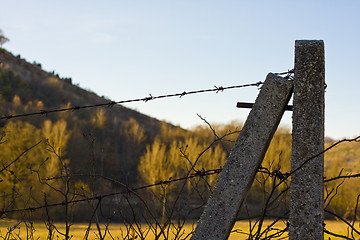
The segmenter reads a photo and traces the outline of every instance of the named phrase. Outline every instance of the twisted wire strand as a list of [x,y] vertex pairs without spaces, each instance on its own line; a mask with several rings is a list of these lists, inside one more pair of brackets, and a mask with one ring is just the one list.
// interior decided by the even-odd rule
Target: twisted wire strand
[[152,96],[150,93],[148,97],[141,98],[116,101],[111,101],[104,103],[90,105],[76,106],[64,108],[49,110],[41,110],[37,112],[27,113],[15,115],[4,115],[0,117],[0,120],[6,120],[23,117],[38,115],[43,116],[41,115],[46,115],[51,113],[55,113],[69,111],[73,111],[83,109],[101,107],[111,107],[117,104],[122,104],[136,102],[146,102],[151,101],[156,99],[160,99],[174,97],[182,97],[187,95],[203,93],[208,92],[215,92],[217,93],[222,92],[225,90],[241,88],[250,87],[258,87],[264,83],[260,81],[259,82],[247,84],[230,86],[226,87],[218,86],[220,87],[214,86],[214,88],[209,89],[195,90],[186,92],[169,94],[156,96]]

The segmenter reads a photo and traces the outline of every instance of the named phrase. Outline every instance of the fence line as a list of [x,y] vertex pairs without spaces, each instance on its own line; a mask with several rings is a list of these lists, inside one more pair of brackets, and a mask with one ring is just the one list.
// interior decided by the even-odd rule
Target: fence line
[[[139,187],[132,188],[120,182],[106,177],[101,175],[95,174],[92,175],[88,174],[77,174],[73,176],[87,176],[103,178],[107,180],[112,181],[120,185],[126,189],[125,191],[117,192],[106,194],[94,196],[93,197],[74,200],[68,201],[68,204],[83,202],[87,201],[100,200],[104,198],[131,193],[141,190],[157,186],[170,184],[176,182],[182,181],[198,177],[199,178],[216,174],[219,174],[223,169],[221,168],[206,170],[204,169],[200,170],[196,170],[195,173],[189,175],[184,177],[174,179],[170,178],[166,180],[163,179],[153,184],[144,185]],[[342,139],[331,145],[324,150],[307,159],[297,168],[289,173],[283,173],[277,170],[272,172],[266,168],[260,166],[258,172],[266,173],[270,176],[274,176],[280,180],[280,182],[274,186],[277,188],[282,183],[289,178],[292,174],[296,172],[313,159],[326,152],[338,145],[345,142],[360,142],[360,136],[350,139]],[[33,211],[48,207],[62,206],[66,204],[63,202],[60,203],[49,204],[41,206],[18,209],[0,211],[0,217],[4,214],[9,213],[27,211]],[[355,175],[342,176],[340,175],[336,177],[323,181],[328,182],[339,179],[344,178],[353,178],[360,177],[360,174],[353,174]],[[66,176],[58,176],[60,177],[49,178],[44,180],[51,180],[59,178],[68,177]]]
[[45,115],[52,113],[62,112],[69,111],[73,111],[83,109],[93,108],[100,107],[112,107],[117,104],[120,104],[136,102],[147,102],[152,100],[159,99],[175,97],[182,97],[187,95],[203,93],[208,92],[213,92],[217,93],[222,92],[225,90],[242,88],[249,87],[258,87],[264,83],[260,80],[259,82],[239,85],[235,85],[226,87],[218,86],[220,87],[214,86],[214,88],[208,89],[197,90],[189,91],[184,91],[180,93],[166,94],[165,95],[153,96],[150,93],[148,97],[141,98],[116,101],[111,101],[104,103],[89,105],[77,106],[57,109],[49,110],[41,110],[38,112],[27,113],[23,114],[11,115],[4,115],[0,117],[0,120],[8,120],[10,119],[24,117],[38,115]]
[[[66,176],[58,176],[47,178],[42,180],[49,180],[65,178],[72,179],[74,177],[82,177],[87,176],[95,178],[101,178],[119,185],[124,188],[122,191],[112,192],[105,194],[100,194],[87,197],[78,193],[72,193],[80,199],[73,198],[72,200],[48,204],[45,197],[45,204],[40,206],[17,209],[0,210],[0,218],[8,213],[25,212],[31,212],[42,209],[47,209],[52,207],[61,206],[83,202],[97,201],[97,205],[96,210],[103,199],[119,195],[133,194],[140,198],[137,191],[158,186],[164,187],[175,182],[185,182],[189,179],[196,178],[207,180],[203,177],[218,174],[222,171],[222,167],[208,170],[203,169],[199,170],[195,168],[198,158],[192,165],[190,170],[184,177],[163,179],[154,183],[133,188],[123,183],[99,174],[70,174]],[[15,118],[38,115],[40,116],[58,112],[72,111],[89,108],[104,107],[113,107],[113,105],[134,102],[147,102],[152,100],[173,97],[180,97],[192,94],[211,92],[217,93],[229,89],[241,88],[254,86],[259,87],[264,83],[262,82],[226,87],[219,87],[215,86],[211,89],[207,89],[171,94],[155,96],[150,95],[149,97],[119,101],[118,102],[112,101],[105,103],[91,105],[77,106],[67,108],[48,110],[42,110],[38,112],[28,113],[16,115],[1,116],[0,120],[9,120]],[[275,197],[275,200],[270,199],[276,189],[294,173],[298,171],[310,162],[315,158],[323,154],[338,145],[345,142],[360,142],[360,136],[352,138],[348,138],[340,140],[332,144],[324,150],[305,160],[296,168],[289,172],[280,172],[280,170],[274,170],[272,171],[267,168],[260,166],[257,171],[274,178],[274,184],[266,203],[265,209],[261,216],[261,222],[266,216],[266,208],[272,204],[272,202],[279,198],[288,188],[280,192],[279,196]],[[351,178],[359,178],[360,174],[344,175],[340,172],[338,176],[328,179],[324,179],[324,183],[340,179]],[[213,143],[200,154],[202,154],[211,147],[214,142],[219,141],[222,145],[222,138],[217,135],[214,128],[203,118],[199,116],[211,129],[216,139]],[[325,209],[326,212],[338,218],[349,226],[355,232],[360,234],[360,232],[355,229],[354,225],[329,210]],[[0,172],[5,170],[27,152],[39,144],[39,143],[27,149],[8,165],[4,166]],[[294,70],[288,70],[287,72],[275,73],[275,75],[287,75],[283,78],[293,80],[293,76]],[[342,235],[333,233],[325,229],[324,231],[329,234],[346,239],[352,239]],[[289,229],[286,228],[274,234],[282,234]],[[356,213],[359,197],[358,198],[356,204],[354,220],[356,217]],[[281,217],[274,222],[274,224],[280,219],[284,219],[287,214]],[[272,236],[268,236],[263,239],[270,239]],[[255,239],[262,237],[259,231],[259,235]],[[327,195],[330,196],[331,192]]]

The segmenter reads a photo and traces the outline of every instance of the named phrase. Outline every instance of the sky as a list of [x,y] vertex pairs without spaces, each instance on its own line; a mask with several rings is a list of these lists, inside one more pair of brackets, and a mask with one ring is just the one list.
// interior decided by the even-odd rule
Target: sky
[[[325,97],[325,135],[335,139],[360,135],[359,78],[357,71],[360,66],[360,1],[353,0],[283,1],[244,1],[180,0],[176,1],[154,0],[125,1],[121,0],[64,0],[60,1],[38,0],[0,0],[0,28],[10,41],[2,46],[15,55],[19,54],[28,61],[40,63],[45,71],[54,71],[63,77],[71,77],[74,84],[116,101],[188,91],[245,84],[263,81],[269,72],[283,72],[293,68],[295,40],[309,39],[324,40],[325,46],[326,81],[327,85]],[[244,122],[250,110],[236,108],[237,101],[254,102],[260,90],[256,87],[223,91],[219,93],[205,93],[177,98],[171,98],[123,105],[140,112],[185,128],[190,128],[203,123],[198,114],[211,123],[228,123],[234,120]],[[280,126],[291,129],[291,112],[286,112]]]

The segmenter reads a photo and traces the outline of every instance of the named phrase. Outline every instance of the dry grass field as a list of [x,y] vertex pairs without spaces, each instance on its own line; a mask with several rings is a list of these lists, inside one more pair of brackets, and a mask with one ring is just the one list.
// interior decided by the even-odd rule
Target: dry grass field
[[[33,224],[34,229],[33,238],[29,237],[30,236],[24,223],[22,223],[13,230],[11,235],[8,234],[10,228],[16,225],[16,221],[8,220],[0,220],[0,239],[40,239],[49,239],[48,231],[43,223],[38,222]],[[103,239],[141,239],[131,234],[126,237],[127,229],[125,225],[121,224],[111,224],[108,229],[109,229],[104,238],[105,225],[101,225]],[[240,221],[235,224],[234,229],[238,230],[232,233],[229,239],[233,240],[237,239],[241,240],[244,239],[248,239],[249,225],[249,221]],[[326,221],[326,229],[335,233],[349,236],[351,239],[351,233],[348,234],[348,229],[343,223],[334,220],[332,221]],[[74,240],[86,239],[85,235],[88,224],[77,223],[72,225],[70,231],[71,239]],[[179,239],[188,239],[190,238],[188,234],[194,229],[194,225],[187,224],[182,231],[183,235]],[[93,225],[87,239],[101,239],[95,225]],[[146,234],[148,227],[145,225],[140,227],[144,230],[145,239],[154,240],[154,235],[151,231]],[[60,223],[54,224],[60,232],[65,232],[64,224]],[[284,228],[286,224],[281,222],[272,227],[275,230]],[[174,229],[170,229],[168,239],[174,239],[176,230]],[[55,233],[52,239],[64,239],[64,236],[58,233]],[[341,239],[336,237],[325,234],[325,239]],[[264,227],[266,227],[273,221],[269,220],[265,220]],[[273,238],[276,239],[288,239],[286,233],[280,238]],[[355,239],[359,239],[360,235],[355,235]],[[355,226],[359,229],[359,223]]]

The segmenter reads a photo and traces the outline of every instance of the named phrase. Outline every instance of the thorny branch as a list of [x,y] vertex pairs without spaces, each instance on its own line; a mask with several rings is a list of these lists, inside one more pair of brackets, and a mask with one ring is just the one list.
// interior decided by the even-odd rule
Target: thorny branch
[[[222,168],[218,168],[220,169],[214,169],[203,171],[196,171],[195,173],[191,174],[188,176],[174,179],[162,180],[156,183],[134,188],[128,187],[126,187],[127,190],[125,191],[109,193],[110,194],[97,195],[92,197],[68,201],[68,204],[72,204],[82,202],[94,200],[98,200],[104,198],[110,197],[118,195],[121,195],[129,193],[129,191],[133,192],[153,187],[158,186],[165,184],[168,184],[194,178],[197,177],[202,177],[211,175],[218,174],[221,172]],[[0,216],[6,213],[18,212],[27,211],[33,211],[47,207],[64,206],[66,202],[60,202],[62,203],[58,203],[48,204],[45,206],[30,207],[28,208],[17,209],[5,211],[0,211]]]
[[[223,143],[223,142],[222,138],[224,137],[220,138],[217,134],[216,131],[212,125],[203,117],[201,115],[197,114],[199,118],[203,121],[204,121],[204,123],[208,125],[208,126],[211,130],[213,134],[214,135],[216,140],[218,140],[221,144],[224,150],[225,149],[227,153],[228,154],[229,154],[229,150],[227,149]],[[238,133],[238,131],[234,132],[237,133]]]
[[360,136],[357,136],[357,137],[350,139],[344,139],[340,140],[337,142],[328,147],[324,150],[320,152],[312,157],[311,157],[305,161],[298,167],[295,169],[291,171],[290,175],[291,175],[296,172],[300,170],[305,165],[312,160],[319,156],[320,156],[334,147],[341,143],[346,142],[360,142]]
[[[13,164],[19,160],[22,156],[32,149],[39,145],[42,141],[40,141],[34,145],[30,147],[25,149],[21,154],[12,161],[9,163],[5,165],[4,164],[2,169],[0,169],[0,173],[7,169],[8,168]],[[1,179],[0,181],[1,183]]]
[[324,209],[325,212],[330,214],[331,215],[332,215],[339,219],[346,224],[352,229],[352,231],[356,232],[359,236],[360,234],[360,232],[354,228],[354,226],[346,220],[337,214],[327,209]]

